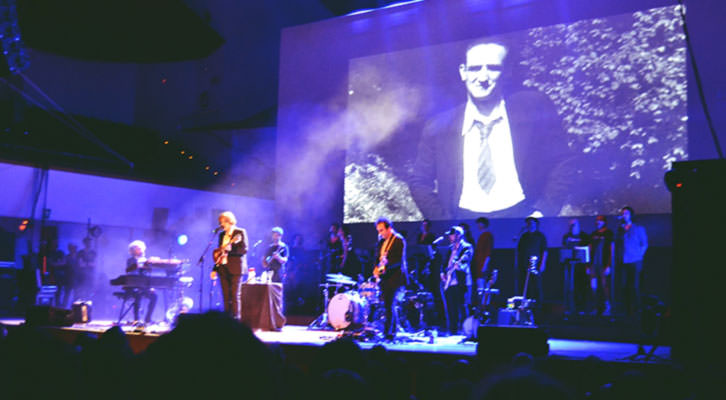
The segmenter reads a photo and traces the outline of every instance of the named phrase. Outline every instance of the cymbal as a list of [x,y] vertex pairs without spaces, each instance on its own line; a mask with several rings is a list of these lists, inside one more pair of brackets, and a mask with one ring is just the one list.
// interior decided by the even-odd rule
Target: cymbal
[[318,285],[321,287],[338,287],[338,288],[343,286],[352,285],[351,283],[345,282],[334,282],[330,282],[323,283]]
[[347,286],[345,285],[351,285],[351,286],[356,284],[356,282],[351,280],[338,280],[328,279],[328,282],[335,284]]
[[348,276],[341,273],[333,274],[329,274],[331,273],[325,275],[329,279],[340,279],[351,280],[352,282],[352,278]]

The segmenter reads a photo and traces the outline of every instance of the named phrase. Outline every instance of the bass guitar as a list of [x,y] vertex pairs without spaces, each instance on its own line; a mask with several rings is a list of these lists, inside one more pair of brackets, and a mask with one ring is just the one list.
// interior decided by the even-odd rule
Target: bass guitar
[[496,281],[498,277],[498,269],[494,268],[492,274],[485,287],[483,294],[481,305],[485,307],[489,305],[491,298],[491,290]]
[[285,248],[284,246],[279,246],[279,247],[274,253],[269,256],[268,255],[265,259],[265,264],[268,265],[270,264],[275,257],[281,255],[281,254]]

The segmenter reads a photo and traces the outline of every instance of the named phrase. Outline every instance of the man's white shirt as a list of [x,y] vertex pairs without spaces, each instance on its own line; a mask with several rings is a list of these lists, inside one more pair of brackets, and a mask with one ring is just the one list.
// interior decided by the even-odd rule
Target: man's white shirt
[[[468,101],[465,110],[464,121],[462,129],[463,143],[463,185],[458,207],[471,211],[484,213],[502,210],[513,206],[525,199],[516,168],[511,135],[511,130],[507,116],[505,103],[502,99],[494,108],[489,116],[483,116],[472,102]],[[478,180],[479,156],[482,147],[480,132],[473,122],[478,121],[486,125],[498,118],[502,119],[494,124],[487,140],[490,147],[493,169],[496,179],[489,193],[485,192],[481,187]]]

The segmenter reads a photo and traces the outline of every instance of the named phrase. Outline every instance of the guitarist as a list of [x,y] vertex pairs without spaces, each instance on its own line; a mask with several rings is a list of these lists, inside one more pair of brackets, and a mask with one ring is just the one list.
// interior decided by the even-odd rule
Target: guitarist
[[217,270],[221,286],[225,312],[234,318],[240,320],[240,305],[241,300],[240,295],[242,280],[242,276],[248,274],[246,256],[248,249],[248,240],[246,230],[236,226],[237,220],[233,213],[229,211],[225,211],[218,216],[219,223],[222,230],[219,234],[218,245],[220,246],[214,250],[215,268]]
[[275,227],[271,229],[272,240],[262,260],[263,265],[268,274],[272,274],[270,280],[273,282],[282,283],[282,279],[284,272],[284,267],[288,260],[289,256],[289,250],[288,245],[281,241],[284,232],[281,227]]
[[396,327],[395,315],[393,311],[395,295],[400,288],[408,283],[406,260],[406,243],[404,238],[393,229],[392,222],[386,218],[379,218],[376,222],[376,227],[379,237],[376,253],[377,264],[374,269],[373,274],[379,282],[384,301],[385,313],[384,335],[387,340],[394,340]]
[[462,321],[466,318],[467,310],[466,304],[470,299],[472,281],[470,265],[473,254],[473,246],[464,240],[464,230],[458,226],[453,226],[447,233],[451,244],[445,254],[445,260],[448,260],[446,266],[442,271],[440,275],[442,283],[442,289],[444,301],[444,307],[446,311],[449,332],[452,336],[458,334],[460,321]]

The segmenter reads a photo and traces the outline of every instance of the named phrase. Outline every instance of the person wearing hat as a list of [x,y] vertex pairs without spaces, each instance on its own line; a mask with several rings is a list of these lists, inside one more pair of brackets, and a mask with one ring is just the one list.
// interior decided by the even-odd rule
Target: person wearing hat
[[281,239],[284,233],[283,229],[280,227],[273,227],[271,231],[271,242],[263,257],[262,262],[263,265],[268,274],[269,279],[273,282],[281,283],[284,272],[284,267],[288,260],[289,256],[289,250],[288,245],[284,243]]
[[442,269],[440,276],[444,295],[444,306],[447,317],[448,332],[452,335],[458,334],[460,328],[459,324],[467,317],[467,305],[470,301],[472,280],[471,273],[470,264],[473,254],[473,246],[464,240],[464,230],[458,226],[454,226],[445,233],[449,236],[450,245],[445,255],[446,264]]
[[[525,219],[526,226],[525,231],[519,238],[517,245],[517,270],[515,276],[515,285],[516,295],[521,295],[524,291],[524,287],[528,271],[530,267],[534,267],[534,271],[536,275],[541,274],[545,269],[547,257],[547,240],[544,234],[539,231],[539,220],[531,216]],[[532,293],[536,287],[537,295],[537,300],[541,305],[543,293],[541,277],[535,278],[530,276],[527,293],[523,293],[526,298],[533,298],[527,294]]]
[[609,315],[611,310],[610,301],[612,269],[612,264],[615,252],[614,235],[613,231],[608,228],[606,219],[604,215],[598,215],[596,218],[596,225],[597,229],[590,235],[590,247],[591,263],[588,270],[591,281],[595,281],[596,285],[591,285],[597,313],[605,315]]

